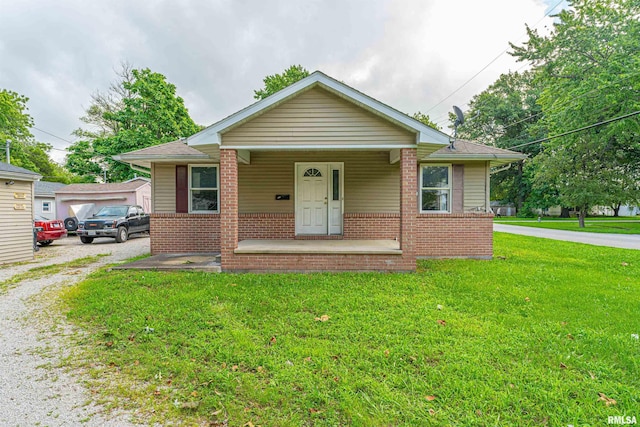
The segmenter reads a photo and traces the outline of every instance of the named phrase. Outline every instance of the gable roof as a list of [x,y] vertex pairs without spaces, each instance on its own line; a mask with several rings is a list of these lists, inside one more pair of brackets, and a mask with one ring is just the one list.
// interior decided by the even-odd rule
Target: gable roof
[[72,184],[65,186],[65,187],[55,191],[55,194],[84,193],[94,193],[117,192],[127,192],[134,191],[145,185],[150,185],[149,179],[141,177],[139,177],[120,183],[92,183]]
[[0,178],[7,179],[17,179],[22,180],[37,181],[43,177],[39,174],[30,170],[9,164],[8,163],[0,162]]
[[186,139],[188,145],[194,146],[215,144],[220,145],[222,141],[221,137],[224,132],[242,124],[311,88],[320,87],[394,124],[412,132],[416,133],[416,144],[422,143],[427,144],[444,145],[449,143],[449,136],[424,124],[417,120],[326,75],[320,71],[316,71],[305,78],[227,117]]
[[450,161],[473,160],[486,160],[491,162],[491,166],[497,166],[525,159],[528,155],[517,152],[498,148],[472,142],[466,140],[458,139],[452,144],[442,148],[421,159],[421,161]]
[[34,188],[34,195],[37,196],[44,197],[48,196],[50,197],[54,197],[54,192],[66,186],[67,184],[57,182],[37,181],[36,180]]

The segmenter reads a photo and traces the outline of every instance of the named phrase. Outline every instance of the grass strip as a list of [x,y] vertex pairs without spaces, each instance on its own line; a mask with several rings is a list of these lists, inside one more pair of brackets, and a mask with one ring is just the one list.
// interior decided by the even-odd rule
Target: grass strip
[[6,292],[9,287],[25,280],[36,280],[51,275],[59,273],[65,270],[70,270],[83,267],[96,262],[102,257],[110,255],[108,254],[98,254],[98,255],[79,258],[68,262],[35,267],[23,273],[16,274],[0,283],[0,292]]

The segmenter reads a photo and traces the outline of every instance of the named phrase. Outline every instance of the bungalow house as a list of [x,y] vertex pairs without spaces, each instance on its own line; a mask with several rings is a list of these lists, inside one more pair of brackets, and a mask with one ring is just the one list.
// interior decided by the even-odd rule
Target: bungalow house
[[34,182],[41,178],[41,175],[26,169],[6,163],[0,161],[0,237],[0,264],[29,260],[34,259],[34,233],[33,229],[34,187]]
[[492,257],[492,215],[489,204],[489,176],[491,167],[522,159],[522,154],[458,140],[452,144],[450,137],[320,72],[315,72],[304,79],[216,123],[188,138],[119,155],[114,158],[152,175],[151,254],[169,253],[212,252],[220,253],[222,271],[332,271],[351,270],[416,271],[416,257]]

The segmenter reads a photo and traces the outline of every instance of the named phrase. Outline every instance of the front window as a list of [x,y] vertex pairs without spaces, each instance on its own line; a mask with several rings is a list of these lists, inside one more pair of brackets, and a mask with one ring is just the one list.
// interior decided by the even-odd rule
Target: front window
[[421,168],[421,212],[450,212],[451,200],[451,165],[423,165]]
[[189,192],[190,212],[200,213],[218,212],[218,167],[207,165],[191,165],[189,177]]
[[43,201],[42,204],[42,212],[51,212],[51,202],[47,201]]

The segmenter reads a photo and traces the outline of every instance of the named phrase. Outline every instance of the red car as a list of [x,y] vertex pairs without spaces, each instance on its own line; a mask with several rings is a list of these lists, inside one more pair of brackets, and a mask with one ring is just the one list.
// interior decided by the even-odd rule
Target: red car
[[49,246],[53,241],[67,236],[67,231],[62,220],[49,220],[35,214],[34,225],[37,229],[37,242],[42,246]]

